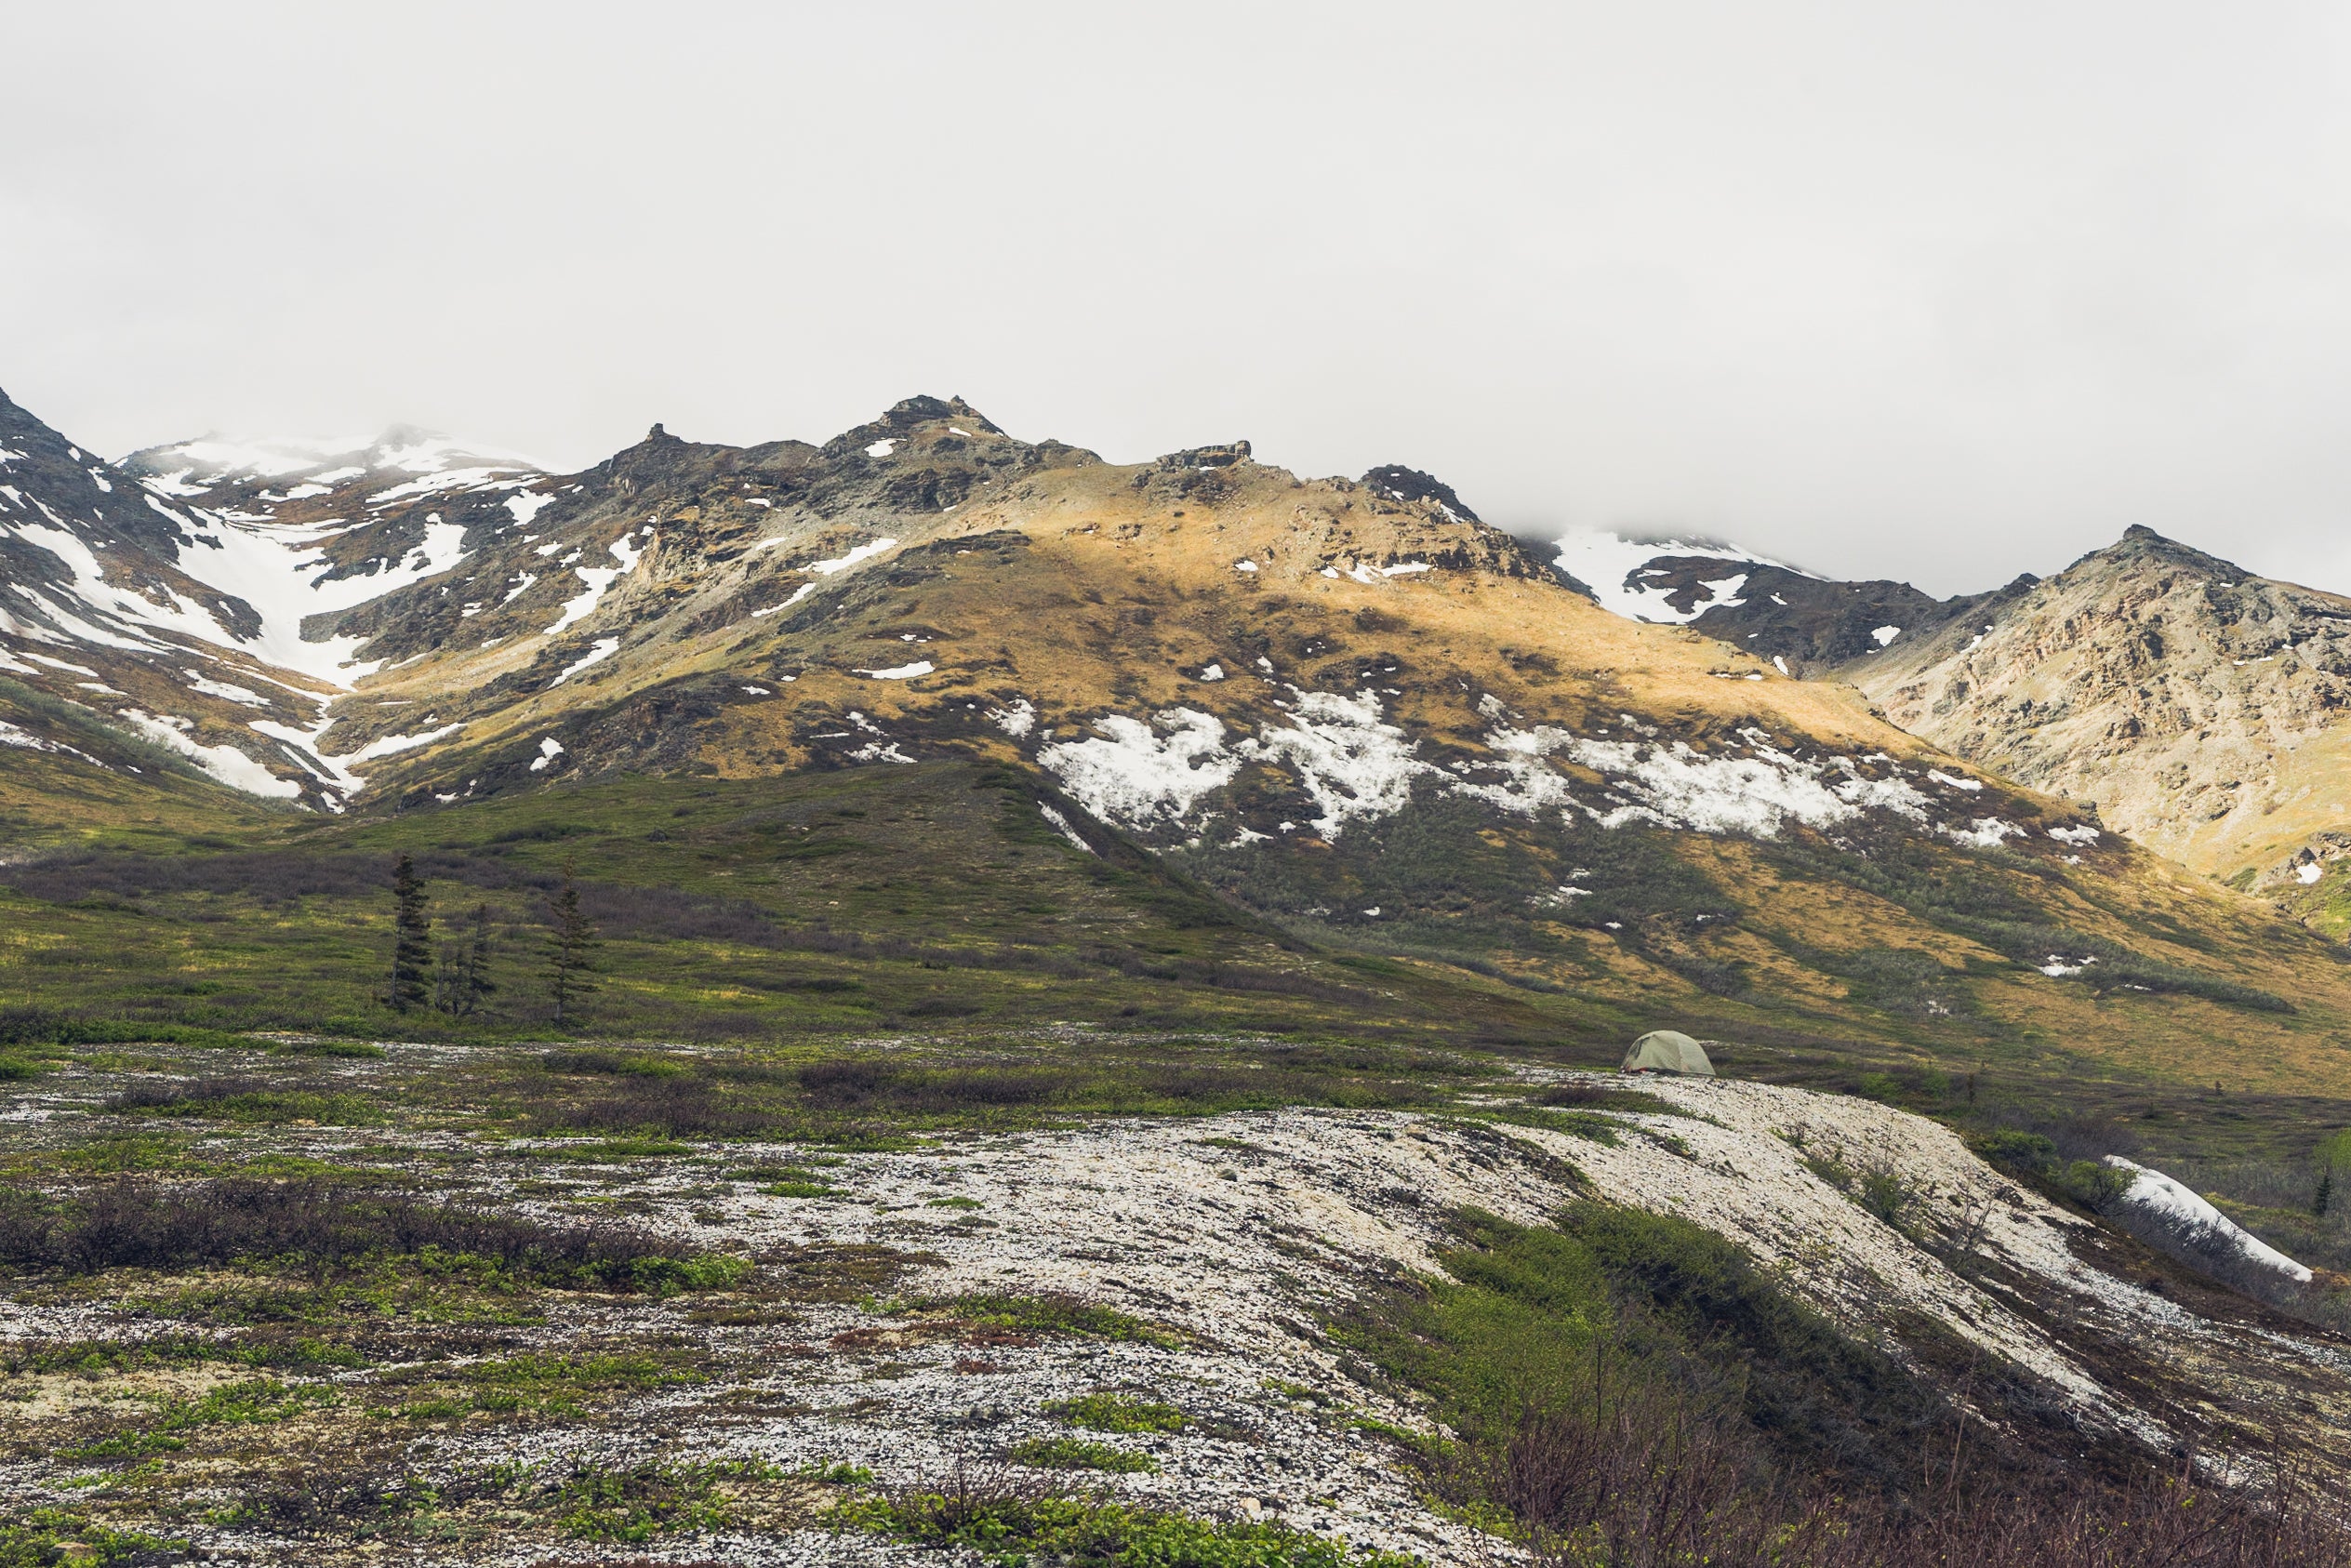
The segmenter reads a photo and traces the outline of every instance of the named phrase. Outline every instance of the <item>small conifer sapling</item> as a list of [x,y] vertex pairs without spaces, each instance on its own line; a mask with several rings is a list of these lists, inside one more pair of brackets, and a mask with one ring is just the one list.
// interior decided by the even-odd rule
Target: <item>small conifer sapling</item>
[[565,860],[561,884],[548,900],[550,991],[557,1022],[565,1020],[579,997],[597,989],[589,977],[592,969],[593,949],[600,944],[596,929],[582,910],[572,860]]
[[429,998],[428,978],[432,964],[430,924],[423,882],[416,873],[411,857],[404,852],[394,867],[395,937],[389,1004],[400,1013],[427,1003]]
[[435,979],[435,1005],[454,1018],[463,1018],[476,1015],[498,988],[488,974],[493,951],[488,904],[480,902],[471,915],[460,937],[443,950]]

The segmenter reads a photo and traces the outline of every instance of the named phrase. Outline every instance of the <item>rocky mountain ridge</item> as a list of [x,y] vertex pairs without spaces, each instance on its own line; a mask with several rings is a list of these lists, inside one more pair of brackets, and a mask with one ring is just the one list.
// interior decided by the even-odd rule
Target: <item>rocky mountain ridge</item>
[[[193,445],[141,455],[151,478],[224,499],[142,494],[153,539],[89,545],[65,505],[0,527],[60,614],[0,629],[13,680],[54,709],[19,704],[7,720],[45,761],[21,818],[53,825],[108,755],[72,715],[143,733],[255,798],[371,814],[433,812],[555,787],[642,777],[740,779],[920,765],[1007,765],[1074,854],[1142,855],[1307,939],[1490,969],[1520,985],[1761,1017],[1791,1008],[1816,1025],[1957,1044],[1984,1030],[2040,1031],[2080,1002],[2067,1027],[2119,1050],[2210,1040],[2206,1004],[2232,1011],[2230,1056],[2278,1074],[2321,1035],[2341,977],[2225,896],[2188,890],[2078,808],[1976,769],[1891,724],[1849,687],[1800,679],[1685,627],[1641,626],[1601,610],[1432,477],[1388,467],[1359,480],[1299,478],[1232,442],[1121,466],[1063,442],[1017,440],[962,401],[917,397],[824,443],[710,445],[663,431],[572,476],[483,463],[308,453],[295,471],[197,462]],[[130,585],[202,567],[219,578],[217,613]],[[92,464],[59,481],[134,489],[137,476]]]
[[2318,885],[2351,847],[2351,793],[2342,787],[2340,724],[2351,659],[2343,629],[2351,600],[2251,574],[2227,562],[2133,526],[2117,544],[2084,556],[2045,580],[2026,575],[1992,592],[1936,601],[1906,584],[1827,582],[1757,563],[1739,554],[1643,553],[1633,548],[1625,592],[1644,594],[1631,612],[1669,617],[1769,659],[1790,673],[1852,684],[1902,728],[2008,777],[2096,808],[2101,821],[2197,870],[2273,894],[2334,930],[2344,924],[2334,888]]

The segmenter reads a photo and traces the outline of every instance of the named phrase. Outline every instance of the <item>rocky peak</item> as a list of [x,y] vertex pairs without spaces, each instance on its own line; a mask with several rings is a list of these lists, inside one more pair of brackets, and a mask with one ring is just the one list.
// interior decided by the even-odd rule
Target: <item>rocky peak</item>
[[2148,565],[2186,570],[2205,577],[2225,578],[2232,582],[2242,580],[2250,575],[2234,564],[2170,538],[2143,525],[2132,525],[2116,543],[2080,557],[2060,576],[2076,572],[2134,567]]
[[2284,881],[2321,828],[2331,827],[2335,789],[2319,787],[2334,733],[2351,708],[2351,601],[2265,578],[2140,525],[2040,583],[2025,579],[1948,618],[1933,635],[1897,642],[1842,671],[1905,728],[2029,785],[2102,804],[2104,820],[2198,869],[2255,883]]
[[1400,464],[1377,466],[1364,473],[1361,482],[1399,500],[1425,500],[1441,506],[1448,512],[1470,523],[1482,522],[1478,514],[1462,502],[1453,487],[1428,473]]
[[[9,526],[59,529],[102,550],[124,548],[169,562],[184,535],[184,521],[151,505],[134,474],[109,463],[0,394],[0,537]],[[41,581],[60,564],[53,556],[44,556],[45,565],[27,577],[9,572],[9,581]]]

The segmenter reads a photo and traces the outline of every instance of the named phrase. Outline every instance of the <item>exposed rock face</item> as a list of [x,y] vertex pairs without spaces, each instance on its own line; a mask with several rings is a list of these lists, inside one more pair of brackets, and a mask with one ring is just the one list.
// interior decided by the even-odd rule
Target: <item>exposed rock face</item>
[[2351,793],[2340,786],[2337,726],[2351,691],[2351,600],[2253,577],[2231,565],[2134,526],[2117,545],[2084,557],[2054,578],[1959,613],[1925,636],[1903,638],[1840,669],[1898,724],[1965,757],[2044,791],[2097,804],[2103,821],[2203,871],[2282,879],[2315,832],[2351,824]]
[[2018,782],[2097,807],[2103,822],[2199,870],[2308,902],[2328,864],[2351,857],[2351,791],[2341,783],[2351,739],[2336,732],[2351,684],[2351,599],[2255,577],[2229,563],[2134,526],[2114,547],[2091,553],[2046,581],[2026,574],[1992,592],[1938,600],[1903,582],[1826,580],[1736,552],[1701,553],[1668,543],[1651,555],[1625,546],[1623,580],[1591,589],[1601,605],[1638,618],[1678,621],[1771,662],[1783,673],[1851,682],[1903,729]]
[[[1800,675],[1820,674],[1873,656],[1906,638],[1914,642],[1946,626],[1993,610],[2037,581],[2028,575],[1992,593],[1938,601],[1906,583],[1884,580],[1854,582],[1826,581],[1776,568],[1753,568],[1739,605],[1709,605],[1689,624]],[[1667,558],[1655,564],[1675,573],[1658,581],[1676,587],[1680,577],[1710,569],[1702,565]]]

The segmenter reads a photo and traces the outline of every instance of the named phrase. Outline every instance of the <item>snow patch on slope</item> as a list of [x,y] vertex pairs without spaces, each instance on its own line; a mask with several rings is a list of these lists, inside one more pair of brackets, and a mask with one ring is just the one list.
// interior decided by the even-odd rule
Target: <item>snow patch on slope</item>
[[1183,818],[1202,796],[1231,782],[1241,762],[1223,748],[1225,726],[1218,718],[1198,710],[1176,708],[1158,713],[1151,725],[1122,715],[1109,715],[1096,724],[1100,735],[1082,741],[1054,743],[1040,750],[1038,760],[1079,803],[1098,818],[1143,826]]
[[620,647],[621,638],[615,636],[596,640],[589,653],[563,669],[550,684],[551,688],[561,685],[573,676],[612,656]]
[[1688,611],[1678,610],[1667,600],[1667,589],[1645,581],[1642,576],[1660,556],[1694,556],[1771,566],[1806,576],[1799,567],[1738,548],[1698,540],[1635,540],[1601,529],[1574,528],[1556,538],[1556,567],[1590,588],[1601,606],[1627,618],[1654,623],[1686,624],[1713,607],[1738,607],[1747,573],[1730,573],[1707,582],[1712,591]]
[[23,524],[12,531],[60,559],[73,575],[72,594],[85,609],[117,629],[102,630],[23,584],[15,585],[68,633],[99,645],[152,652],[165,645],[154,634],[186,638],[254,655],[266,663],[345,688],[379,665],[352,663],[361,637],[305,640],[300,630],[304,618],[344,610],[445,571],[465,559],[461,525],[428,523],[421,545],[370,573],[329,578],[332,565],[318,547],[327,529],[236,523],[201,512],[187,515],[157,506],[185,531],[176,565],[186,577],[252,608],[261,626],[249,639],[223,625],[211,609],[166,586],[150,596],[108,580],[103,565],[86,542],[63,529]]
[[615,581],[633,570],[643,554],[643,547],[636,544],[634,531],[625,534],[608,545],[609,552],[622,564],[617,567],[574,566],[574,572],[587,586],[583,592],[565,602],[558,620],[545,629],[542,635],[553,636],[591,615]]
[[140,735],[183,755],[220,783],[264,798],[291,799],[300,796],[300,784],[276,777],[259,763],[232,746],[200,744],[188,732],[193,729],[193,721],[174,716],[157,716],[136,708],[118,711],[117,716],[131,724]]
[[1347,822],[1356,818],[1391,817],[1409,805],[1414,779],[1443,771],[1415,757],[1416,744],[1399,727],[1383,720],[1379,698],[1366,690],[1354,697],[1294,689],[1293,722],[1287,726],[1267,729],[1239,748],[1243,755],[1288,764],[1322,812],[1313,824],[1325,839],[1338,837]]
[[[1098,721],[1099,738],[1045,746],[1037,760],[1096,816],[1143,829],[1186,817],[1202,795],[1229,782],[1248,761],[1288,769],[1322,810],[1312,825],[1325,838],[1336,838],[1351,821],[1389,817],[1406,809],[1420,781],[1522,817],[1573,810],[1611,830],[1643,821],[1677,831],[1773,838],[1791,824],[1826,831],[1879,811],[1931,828],[1933,803],[1888,763],[1884,777],[1868,777],[1854,757],[1805,758],[1780,749],[1761,730],[1742,731],[1744,752],[1701,751],[1680,740],[1583,737],[1552,725],[1524,729],[1498,722],[1485,737],[1491,756],[1448,767],[1419,756],[1418,743],[1383,717],[1379,697],[1369,689],[1352,696],[1292,688],[1288,722],[1227,744],[1223,722],[1196,710],[1176,708],[1156,715],[1156,728],[1119,714]],[[1987,818],[1936,830],[1972,847],[1995,847],[2014,828]],[[1598,800],[1582,799],[1554,759],[1603,776]]]

